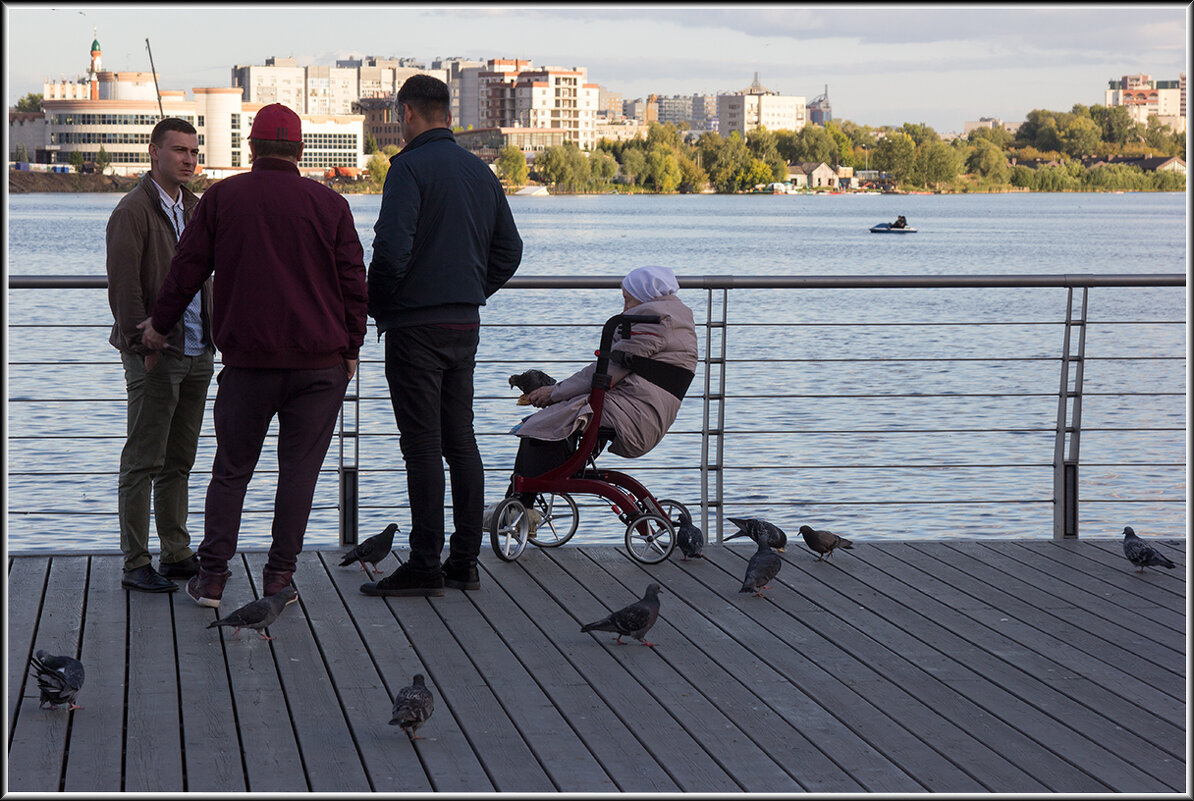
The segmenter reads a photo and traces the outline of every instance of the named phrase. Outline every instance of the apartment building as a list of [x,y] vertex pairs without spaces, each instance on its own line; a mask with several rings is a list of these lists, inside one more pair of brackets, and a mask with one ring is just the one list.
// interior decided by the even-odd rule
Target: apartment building
[[427,69],[409,59],[384,59],[371,56],[361,59],[338,60],[335,66],[319,65],[299,66],[294,58],[267,57],[265,65],[239,65],[232,67],[232,86],[241,88],[243,102],[268,104],[276,102],[288,106],[300,114],[329,115],[346,115],[352,113],[353,104],[361,98],[392,97],[410,75],[425,73],[447,82],[447,71],[442,69]]
[[668,97],[656,96],[657,112],[657,121],[662,124],[672,124],[682,128],[688,128],[693,119],[693,96],[672,95]]
[[623,95],[621,92],[614,92],[603,86],[598,86],[598,109],[597,114],[599,118],[618,119],[622,117]]
[[447,59],[434,59],[431,64],[431,70],[442,70],[445,75],[451,98],[451,112],[453,125],[468,129],[477,127],[479,120],[478,74],[486,67],[486,62],[455,57]]
[[523,127],[532,128],[559,128],[565,131],[566,141],[577,144],[581,149],[591,149],[595,143],[594,130],[598,104],[599,87],[587,81],[587,71],[583,68],[544,67],[536,69],[530,60],[506,59],[492,59],[478,74],[479,128]]
[[1105,106],[1127,106],[1133,120],[1146,125],[1149,117],[1155,116],[1178,134],[1186,131],[1186,73],[1179,73],[1179,80],[1157,81],[1147,74],[1126,75],[1109,81],[1108,87],[1105,91]]

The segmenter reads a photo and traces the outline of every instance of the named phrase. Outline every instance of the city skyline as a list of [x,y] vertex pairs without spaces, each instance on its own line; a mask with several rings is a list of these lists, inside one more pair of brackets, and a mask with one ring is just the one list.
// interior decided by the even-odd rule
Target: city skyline
[[268,56],[295,57],[299,64],[329,64],[351,56],[412,57],[428,66],[434,58],[529,58],[537,66],[585,67],[590,80],[630,100],[656,93],[664,96],[736,92],[758,79],[768,90],[813,100],[828,84],[834,118],[874,126],[922,122],[943,133],[961,131],[964,122],[988,116],[1016,122],[1035,108],[1065,111],[1075,103],[1101,104],[1108,80],[1142,72],[1171,81],[1188,68],[1189,7],[1177,4],[1057,7],[962,5],[903,9],[792,4],[736,7],[536,6],[413,6],[259,7],[213,4],[186,7],[5,3],[7,106],[49,80],[74,79],[85,71],[93,27],[103,50],[104,68],[122,71],[150,71],[144,40],[149,38],[163,89],[191,91],[196,87],[227,87],[234,64],[263,64]]

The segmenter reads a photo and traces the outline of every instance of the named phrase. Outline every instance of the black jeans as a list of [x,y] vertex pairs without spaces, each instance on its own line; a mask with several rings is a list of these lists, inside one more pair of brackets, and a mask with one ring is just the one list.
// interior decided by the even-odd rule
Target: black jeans
[[473,376],[479,328],[457,330],[428,325],[393,329],[385,332],[386,374],[406,468],[411,515],[410,541],[412,569],[438,572],[445,538],[445,482],[443,460],[447,461],[451,483],[454,530],[449,542],[449,558],[458,563],[474,563],[481,550],[485,476],[473,429]]

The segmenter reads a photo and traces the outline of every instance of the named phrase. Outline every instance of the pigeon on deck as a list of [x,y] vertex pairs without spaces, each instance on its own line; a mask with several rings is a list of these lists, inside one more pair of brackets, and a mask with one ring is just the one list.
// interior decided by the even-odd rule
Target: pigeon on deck
[[52,655],[44,650],[37,650],[30,660],[30,668],[34,671],[40,691],[40,699],[39,708],[44,708],[48,702],[51,710],[60,704],[69,704],[69,710],[83,709],[73,702],[84,681],[84,668],[81,662],[73,657]]
[[680,524],[676,529],[676,544],[682,553],[682,561],[698,558],[706,558],[703,553],[704,537],[703,532],[693,524],[690,514],[681,509],[678,513],[680,517]]
[[771,588],[767,585],[778,573],[782,565],[782,560],[771,548],[766,538],[761,537],[756,540],[759,548],[749,561],[740,593],[754,592],[756,596],[762,597],[762,590]]
[[777,526],[765,520],[753,518],[748,519],[728,517],[727,519],[739,528],[737,532],[725,538],[727,540],[746,536],[758,543],[760,535],[765,535],[770,546],[780,552],[785,551],[787,540],[786,533]]
[[557,381],[542,371],[531,369],[517,375],[511,375],[508,380],[511,388],[517,387],[522,393],[518,401],[518,405],[530,405],[527,396],[530,392],[541,387],[555,385]]
[[818,554],[818,562],[823,558],[828,559],[835,548],[853,549],[852,542],[848,539],[829,531],[815,530],[806,525],[802,525],[799,530],[809,548]]
[[627,635],[639,640],[644,645],[652,647],[656,644],[643,639],[646,633],[655,623],[658,617],[660,605],[658,594],[661,588],[659,584],[653,583],[647,587],[643,598],[597,621],[583,625],[580,632],[599,631],[617,632],[616,643],[622,644],[622,636]]
[[206,628],[229,626],[235,627],[234,638],[239,640],[238,633],[241,628],[250,628],[258,631],[262,639],[271,640],[275,638],[265,635],[264,629],[276,621],[284,608],[297,600],[297,592],[293,585],[287,585],[275,595],[257,599],[228,614],[225,618],[211,622]]
[[417,729],[427,721],[433,712],[434,702],[432,693],[425,685],[424,675],[420,673],[413,676],[413,683],[399,690],[394,700],[392,715],[389,725],[400,725],[411,741],[424,738],[416,734]]
[[380,573],[384,571],[377,569],[377,564],[390,554],[393,543],[394,536],[398,529],[396,524],[391,523],[381,532],[366,539],[345,554],[340,566],[348,566],[355,561],[359,562],[363,570],[369,575],[369,570],[366,566],[366,562],[372,564],[375,572]]
[[1145,567],[1151,566],[1172,569],[1177,566],[1173,562],[1137,536],[1131,527],[1124,527],[1123,550],[1126,558],[1133,564],[1140,568],[1138,572],[1144,572]]

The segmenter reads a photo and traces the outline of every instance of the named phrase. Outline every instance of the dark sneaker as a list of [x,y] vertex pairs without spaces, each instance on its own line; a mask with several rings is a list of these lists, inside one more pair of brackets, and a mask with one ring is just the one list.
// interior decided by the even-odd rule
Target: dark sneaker
[[263,570],[263,596],[268,597],[276,594],[282,590],[283,588],[292,584],[292,578],[294,571],[278,570],[273,569],[267,566]]
[[391,574],[376,582],[365,582],[360,589],[363,594],[371,596],[444,596],[444,577],[442,571],[425,572],[412,569],[408,563],[404,563]]
[[445,587],[463,590],[479,590],[480,586],[478,570],[475,563],[463,564],[449,559],[443,564],[443,582]]
[[197,556],[193,555],[185,559],[177,562],[160,562],[158,571],[161,576],[172,579],[187,579],[198,574],[199,570],[199,562]]
[[201,569],[198,574],[190,579],[186,586],[187,593],[195,600],[198,605],[211,608],[218,608],[222,597],[222,590],[231,574],[231,570],[226,570],[222,573],[214,573]]
[[158,573],[150,563],[132,570],[127,570],[123,572],[121,584],[123,588],[143,592],[156,593],[172,592],[178,590],[178,585]]

